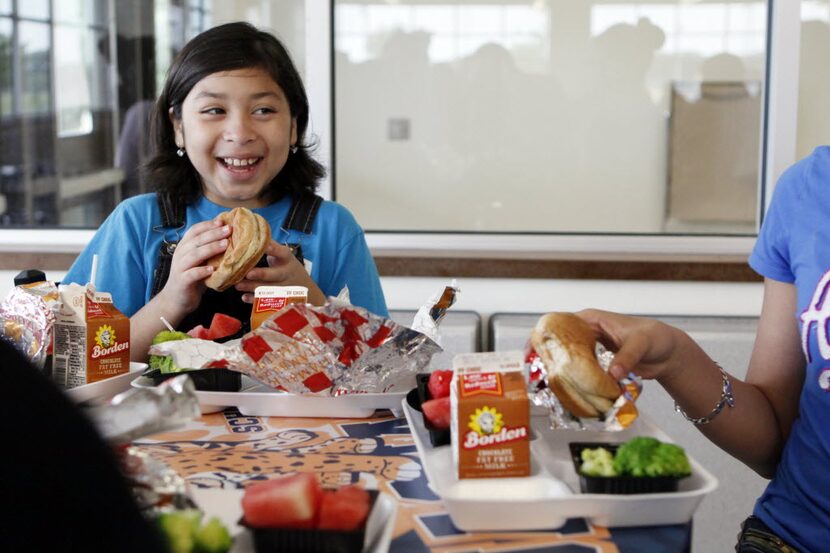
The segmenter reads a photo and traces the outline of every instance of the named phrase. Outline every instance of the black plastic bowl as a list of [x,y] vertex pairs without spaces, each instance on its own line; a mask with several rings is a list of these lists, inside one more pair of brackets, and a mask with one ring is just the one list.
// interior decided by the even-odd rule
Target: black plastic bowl
[[584,449],[590,449],[603,448],[609,451],[613,455],[621,444],[601,442],[570,442],[569,446],[575,469],[580,478],[580,486],[582,493],[601,494],[636,494],[677,492],[679,481],[687,476],[672,477],[668,476],[652,477],[619,476],[615,477],[588,476],[581,473],[580,468],[582,463],[581,454]]
[[[428,384],[430,373],[420,373],[416,375],[416,387],[409,392],[406,397],[408,404],[417,411],[422,412],[421,404],[427,400],[432,399],[428,388]],[[424,424],[429,434],[431,444],[435,447],[451,444],[450,432],[449,428],[443,429],[434,427],[426,417],[424,417]]]
[[[243,516],[239,521],[239,525],[248,528],[253,535],[254,549],[256,553],[359,553],[363,550],[366,530],[366,522],[361,528],[352,531],[288,528],[261,528],[248,526]],[[367,521],[371,516],[379,494],[378,490],[368,490],[370,505]]]
[[171,373],[161,373],[158,369],[146,371],[143,376],[151,379],[155,386],[170,378],[182,375],[188,375],[192,380],[196,389],[202,391],[219,391],[238,392],[241,387],[241,373],[227,369],[219,368],[212,368],[208,369],[197,369]]

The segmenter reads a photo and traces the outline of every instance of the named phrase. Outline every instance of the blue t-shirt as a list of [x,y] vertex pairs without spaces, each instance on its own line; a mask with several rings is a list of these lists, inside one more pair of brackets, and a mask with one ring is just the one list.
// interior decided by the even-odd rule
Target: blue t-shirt
[[[155,194],[143,194],[122,201],[104,222],[65,276],[64,282],[87,283],[94,253],[99,255],[95,288],[112,294],[114,305],[130,317],[150,300],[153,283],[153,275],[164,234],[156,228],[163,224]],[[280,243],[299,243],[312,278],[326,296],[337,296],[347,285],[351,303],[383,316],[388,314],[376,267],[368,249],[362,229],[348,210],[335,202],[323,201],[313,223],[311,234],[284,230],[282,226],[291,204],[290,197],[265,207],[252,209],[269,221],[274,239]],[[192,224],[212,219],[226,209],[202,197],[186,209],[186,228],[180,231],[179,239]],[[167,240],[176,240],[174,231],[166,229]]]
[[805,381],[800,396],[799,413],[784,449],[781,460],[774,477],[755,505],[755,514],[784,540],[805,551],[826,551],[830,545],[830,426],[827,419],[830,415],[830,302],[824,303],[830,290],[830,147],[823,146],[788,169],[779,181],[757,242],[749,260],[751,267],[766,278],[793,284],[797,287],[797,308],[793,323],[799,325],[803,350],[807,359]]

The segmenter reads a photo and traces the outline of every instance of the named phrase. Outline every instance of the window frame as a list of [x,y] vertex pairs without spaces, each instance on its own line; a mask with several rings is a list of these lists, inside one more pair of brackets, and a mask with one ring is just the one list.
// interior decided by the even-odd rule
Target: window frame
[[[747,258],[756,236],[689,235],[478,233],[455,232],[451,233],[366,231],[366,239],[375,256],[433,257],[451,254],[469,257],[568,259],[616,259],[649,260],[658,259],[691,260],[704,258],[731,261]],[[795,161],[800,37],[800,2],[769,0],[766,79],[764,91],[763,131],[759,141],[761,165],[758,226],[772,196],[776,180],[786,168]],[[317,157],[334,173],[333,144],[334,129],[333,102],[334,68],[332,64],[334,0],[305,0],[306,41],[305,78],[311,107],[310,129],[318,138]],[[0,229],[0,252],[80,252],[94,233],[93,229]],[[320,183],[319,194],[327,199],[336,199],[336,190],[330,176]]]

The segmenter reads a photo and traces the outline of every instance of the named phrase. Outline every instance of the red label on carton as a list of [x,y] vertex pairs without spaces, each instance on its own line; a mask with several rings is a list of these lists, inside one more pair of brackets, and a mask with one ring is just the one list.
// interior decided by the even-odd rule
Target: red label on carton
[[308,289],[302,286],[258,286],[255,291],[254,302],[251,315],[251,329],[253,330],[257,328],[267,319],[287,306],[294,303],[307,303]]
[[494,372],[488,372],[484,373],[473,373],[465,375],[462,380],[461,396],[465,397],[483,394],[498,396],[502,396],[502,380],[499,374]]

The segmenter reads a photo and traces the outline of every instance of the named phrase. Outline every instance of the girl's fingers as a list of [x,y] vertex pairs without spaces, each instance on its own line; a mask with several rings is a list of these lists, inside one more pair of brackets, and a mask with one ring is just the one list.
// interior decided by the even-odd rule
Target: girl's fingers
[[187,287],[202,281],[212,274],[214,268],[210,266],[196,266],[181,272],[180,275],[181,283]]
[[231,232],[231,228],[227,225],[214,225],[201,232],[189,234],[187,232],[176,248],[188,252],[203,247],[227,238]]
[[624,377],[630,372],[635,371],[643,358],[648,351],[650,342],[647,336],[643,333],[634,332],[621,345],[615,354],[614,359],[609,367],[609,371],[615,378],[619,379]]
[[271,239],[265,251],[268,258],[269,265],[281,264],[289,260],[293,255],[290,248]]
[[207,260],[216,255],[221,253],[227,248],[229,243],[227,239],[222,239],[218,241],[214,241],[204,245],[188,248],[183,248],[180,252],[178,247],[176,253],[182,267],[190,268],[203,265]]

